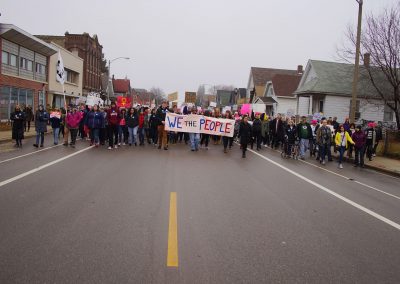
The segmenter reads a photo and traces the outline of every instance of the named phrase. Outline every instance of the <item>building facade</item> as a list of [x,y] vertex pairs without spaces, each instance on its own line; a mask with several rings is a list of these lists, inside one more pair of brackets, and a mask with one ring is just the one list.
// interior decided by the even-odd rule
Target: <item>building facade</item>
[[102,51],[103,49],[102,45],[99,43],[97,35],[90,36],[88,33],[78,34],[69,34],[68,32],[63,36],[59,36],[39,35],[38,37],[47,42],[52,42],[63,47],[67,50],[83,59],[83,65],[82,82],[83,86],[82,93],[85,96],[91,92],[101,93],[107,91],[102,88],[102,63],[104,55]]
[[34,112],[40,104],[46,106],[48,85],[48,69],[50,56],[57,53],[57,50],[49,44],[21,29],[11,24],[0,24],[0,41],[1,59],[0,63],[1,67],[0,76],[0,120],[4,122],[10,118],[10,114],[18,103],[22,107],[32,105]]
[[56,80],[56,68],[58,60],[58,52],[50,57],[49,72],[49,90],[47,98],[47,102],[50,106],[59,108],[64,106],[64,98],[63,89],[64,91],[67,105],[71,103],[75,104],[75,99],[82,96],[83,82],[83,59],[76,55],[70,52],[61,46],[58,45],[52,41],[51,45],[56,49],[60,51],[64,66],[65,73],[66,73],[65,77],[64,90],[62,85]]

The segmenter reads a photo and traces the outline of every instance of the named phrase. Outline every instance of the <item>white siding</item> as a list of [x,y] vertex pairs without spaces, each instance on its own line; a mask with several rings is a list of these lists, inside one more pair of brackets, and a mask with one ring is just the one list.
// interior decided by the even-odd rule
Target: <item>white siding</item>
[[[309,105],[309,97],[298,97],[298,101],[299,99],[297,114],[301,116],[304,115],[308,115]],[[298,106],[295,106],[295,110],[296,108]]]
[[331,96],[326,96],[325,99],[325,104],[324,109],[325,107],[324,116],[327,117],[336,117],[338,118],[338,122],[340,123],[344,122],[345,118],[350,116],[349,115],[350,101],[351,97]]
[[369,120],[374,121],[383,121],[384,115],[384,104],[382,101],[376,100],[371,100],[367,101],[363,99],[360,103],[360,107],[361,119]]
[[295,114],[297,105],[297,99],[295,98],[287,98],[275,97],[278,103],[277,104],[277,109],[275,113],[278,113],[287,114],[288,110],[289,110]]

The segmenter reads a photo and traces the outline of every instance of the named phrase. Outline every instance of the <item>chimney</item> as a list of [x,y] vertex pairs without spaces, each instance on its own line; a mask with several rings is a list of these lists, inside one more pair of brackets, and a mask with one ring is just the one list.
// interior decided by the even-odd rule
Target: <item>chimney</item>
[[298,65],[297,70],[297,72],[299,75],[303,74],[303,66],[302,65]]
[[365,53],[364,56],[364,65],[365,67],[369,67],[370,65],[370,53]]

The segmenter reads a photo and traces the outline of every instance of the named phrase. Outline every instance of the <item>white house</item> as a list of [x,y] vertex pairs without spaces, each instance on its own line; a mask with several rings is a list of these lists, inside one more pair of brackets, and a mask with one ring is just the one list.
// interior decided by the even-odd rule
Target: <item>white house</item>
[[[337,117],[339,122],[344,122],[345,118],[350,117],[352,85],[354,65],[342,63],[329,62],[314,60],[309,60],[303,76],[295,93],[297,100],[297,104],[296,111],[298,115],[311,115],[315,113],[322,113],[326,117]],[[366,75],[365,68],[361,66],[356,107],[356,119],[361,119],[371,121],[394,122],[395,119],[394,114],[383,102],[379,97],[375,89]],[[380,84],[385,84],[384,80],[381,80]]]

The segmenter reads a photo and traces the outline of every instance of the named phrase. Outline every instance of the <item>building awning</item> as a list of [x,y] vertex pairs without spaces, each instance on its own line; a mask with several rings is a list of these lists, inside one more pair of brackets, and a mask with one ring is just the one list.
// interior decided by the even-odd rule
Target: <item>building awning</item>
[[53,47],[49,44],[40,39],[17,27],[11,24],[0,24],[0,33],[1,37],[12,42],[43,55],[46,56],[51,56],[59,51]]

